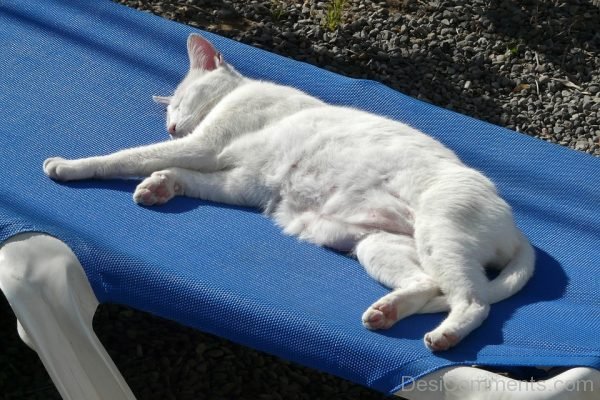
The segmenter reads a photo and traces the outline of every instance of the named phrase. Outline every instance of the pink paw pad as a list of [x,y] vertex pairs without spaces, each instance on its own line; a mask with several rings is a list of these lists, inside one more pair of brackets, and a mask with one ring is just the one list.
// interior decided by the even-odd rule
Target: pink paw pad
[[425,341],[426,345],[430,350],[435,351],[444,351],[456,345],[460,340],[458,335],[450,333],[444,333],[439,337],[432,333],[428,333],[425,337]]
[[153,194],[150,190],[146,189],[142,189],[140,192],[142,202],[145,203],[149,203],[153,202],[154,198]]
[[376,304],[370,307],[363,315],[362,321],[364,326],[369,329],[386,329],[392,326],[397,320],[397,314],[396,309],[393,304],[387,303],[383,303],[379,304]]
[[159,197],[164,198],[170,197],[171,195],[168,189],[164,183],[165,182],[161,182],[161,184],[154,189],[154,193]]
[[171,187],[171,182],[163,175],[153,175],[145,180],[137,187],[133,197],[135,202],[148,206],[158,204],[163,204],[174,197],[175,193]]
[[362,321],[368,324],[370,328],[378,327],[382,326],[385,321],[385,317],[383,313],[377,310],[372,310],[370,314]]

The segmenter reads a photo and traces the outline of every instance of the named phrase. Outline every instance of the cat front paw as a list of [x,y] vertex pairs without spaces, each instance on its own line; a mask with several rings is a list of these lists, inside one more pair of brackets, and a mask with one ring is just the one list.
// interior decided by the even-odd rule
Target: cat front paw
[[180,186],[172,176],[166,173],[160,172],[156,172],[144,180],[137,186],[133,196],[133,201],[144,206],[159,205],[164,204],[175,196],[180,190]]
[[84,170],[73,160],[68,160],[58,157],[45,159],[43,166],[44,173],[52,179],[59,181],[66,181],[86,178]]

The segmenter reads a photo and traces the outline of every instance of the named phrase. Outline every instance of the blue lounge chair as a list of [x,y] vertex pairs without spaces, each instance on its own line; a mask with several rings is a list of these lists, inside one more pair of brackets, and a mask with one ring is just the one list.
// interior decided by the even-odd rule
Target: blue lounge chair
[[[416,315],[402,321],[388,331],[372,332],[362,327],[360,317],[364,309],[388,290],[373,282],[354,259],[284,236],[272,222],[254,210],[179,198],[162,207],[146,208],[135,205],[130,198],[136,181],[89,181],[60,184],[47,179],[41,168],[44,158],[57,155],[75,159],[166,139],[162,114],[150,96],[171,92],[188,67],[184,44],[191,28],[106,1],[84,3],[62,0],[32,3],[6,0],[0,2],[0,77],[0,149],[0,286],[17,315],[21,337],[37,351],[64,399],[131,399],[135,398],[91,330],[91,318],[98,303],[111,302],[128,305],[339,376],[383,392],[417,399],[456,395],[447,390],[419,391],[414,382],[471,382],[458,398],[499,398],[510,392],[513,398],[547,398],[573,392],[556,382],[581,383],[576,395],[593,399],[592,387],[600,391],[600,291],[600,160],[417,101],[375,82],[351,79],[206,33],[230,63],[245,75],[298,87],[329,102],[361,108],[406,122],[432,135],[456,151],[465,162],[488,175],[514,209],[517,221],[537,250],[536,274],[525,289],[510,299],[494,305],[487,321],[453,350],[433,354],[424,347],[421,336],[442,320],[442,315]],[[509,392],[516,382],[469,366],[579,366],[537,387],[521,383],[518,391]]]

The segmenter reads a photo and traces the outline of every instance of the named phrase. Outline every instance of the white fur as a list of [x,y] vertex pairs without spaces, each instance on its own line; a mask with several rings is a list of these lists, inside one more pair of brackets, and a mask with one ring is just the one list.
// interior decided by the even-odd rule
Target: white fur
[[[194,34],[187,42],[191,69],[171,97],[156,97],[157,102],[168,103],[167,128],[174,140],[97,157],[75,160],[51,158],[44,163],[44,171],[53,179],[64,180],[134,176],[148,176],[134,192],[134,201],[145,205],[162,204],[178,194],[232,204],[260,207],[287,233],[316,244],[354,253],[371,276],[394,290],[367,309],[361,318],[368,329],[388,328],[400,319],[414,313],[450,310],[448,317],[435,329],[425,335],[425,343],[431,350],[444,350],[454,345],[482,323],[489,311],[489,304],[504,299],[522,288],[533,272],[534,254],[532,247],[514,224],[510,207],[497,194],[494,185],[482,174],[462,164],[453,152],[426,135],[404,124],[351,108],[331,106],[294,88],[244,78],[225,62],[208,42]],[[504,270],[490,283],[484,273],[484,266],[492,263]]]

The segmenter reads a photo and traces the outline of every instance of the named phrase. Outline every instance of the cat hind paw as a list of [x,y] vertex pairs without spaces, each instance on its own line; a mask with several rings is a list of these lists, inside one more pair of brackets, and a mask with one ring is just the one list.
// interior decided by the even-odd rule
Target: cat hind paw
[[461,339],[458,334],[446,331],[442,332],[438,332],[435,330],[430,332],[425,335],[424,340],[426,347],[433,351],[444,351],[450,348],[455,346]]
[[362,322],[365,327],[370,330],[387,329],[389,328],[398,321],[397,310],[394,304],[390,302],[380,302],[372,305],[362,314]]

